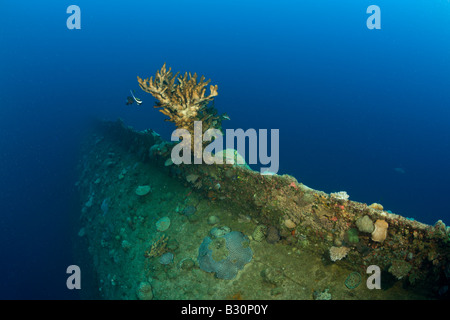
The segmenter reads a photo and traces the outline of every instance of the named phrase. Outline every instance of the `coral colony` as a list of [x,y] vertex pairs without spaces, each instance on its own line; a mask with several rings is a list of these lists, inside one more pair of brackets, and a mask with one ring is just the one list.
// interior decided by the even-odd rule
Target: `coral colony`
[[[231,129],[226,129],[226,153],[221,152],[224,148],[221,120],[229,119],[226,114],[219,115],[213,105],[209,105],[218,94],[218,86],[210,85],[210,94],[206,96],[206,87],[211,80],[206,81],[203,75],[197,84],[197,74],[187,73],[182,77],[177,74],[173,75],[170,67],[167,71],[165,63],[161,69],[157,71],[155,78],[145,79],[138,78],[139,85],[145,91],[152,94],[157,100],[155,108],[160,108],[161,112],[169,117],[168,121],[174,122],[177,128],[172,135],[172,141],[179,141],[180,137],[182,141],[172,149],[171,157],[173,164],[191,164],[194,157],[193,164],[223,164],[224,159],[227,164],[234,164],[235,160],[240,165],[245,164],[246,147],[245,142],[247,137],[249,141],[249,164],[257,164],[259,151],[259,162],[265,165],[270,164],[270,168],[261,168],[261,174],[272,174],[277,173],[279,166],[279,129],[271,129],[271,153],[268,157],[267,134],[267,129],[259,129],[259,145],[257,131],[251,128],[246,131],[239,129],[235,130]],[[237,149],[233,148],[235,139],[237,140]],[[234,154],[235,149],[240,156],[236,158]],[[205,146],[205,142],[212,142]]]
[[[197,83],[197,74],[192,75],[186,72],[184,76],[173,75],[170,67],[167,71],[165,63],[161,69],[157,72],[153,81],[153,77],[144,80],[137,76],[140,87],[145,91],[153,95],[157,100],[155,108],[162,108],[158,111],[169,117],[168,121],[175,123],[176,127],[187,131],[194,137],[194,121],[202,121],[204,130],[211,128],[221,129],[221,121],[227,117],[223,115],[219,116],[214,106],[208,104],[218,95],[217,86],[210,85],[210,94],[206,96],[206,86],[209,84],[210,80],[205,81],[205,77],[203,75]],[[194,148],[194,140],[192,140],[192,150],[199,152],[202,148]],[[196,154],[200,159],[202,154]]]

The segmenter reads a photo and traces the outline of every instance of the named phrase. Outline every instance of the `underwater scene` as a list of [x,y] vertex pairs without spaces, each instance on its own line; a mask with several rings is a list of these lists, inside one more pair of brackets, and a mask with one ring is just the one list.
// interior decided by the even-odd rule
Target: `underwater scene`
[[171,311],[176,315],[274,315],[271,303],[313,300],[448,300],[450,280],[450,166],[450,2],[446,0],[420,1],[270,1],[238,0],[98,1],[4,1],[0,2],[1,22],[0,194],[1,300],[153,300],[150,307],[167,306],[162,300],[178,301]]

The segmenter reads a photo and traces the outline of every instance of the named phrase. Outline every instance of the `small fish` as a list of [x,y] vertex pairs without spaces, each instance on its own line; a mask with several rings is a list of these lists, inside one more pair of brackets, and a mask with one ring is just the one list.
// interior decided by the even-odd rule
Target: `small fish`
[[126,105],[130,105],[134,103],[134,101],[132,97],[130,96],[127,97]]
[[127,99],[126,105],[130,105],[134,103],[132,102],[136,102],[136,103],[138,106],[142,104],[144,102],[140,99],[135,97],[135,95],[134,95],[132,90],[130,90],[131,96],[128,96]]
[[230,120],[230,117],[225,113],[221,115],[222,119],[226,120]]

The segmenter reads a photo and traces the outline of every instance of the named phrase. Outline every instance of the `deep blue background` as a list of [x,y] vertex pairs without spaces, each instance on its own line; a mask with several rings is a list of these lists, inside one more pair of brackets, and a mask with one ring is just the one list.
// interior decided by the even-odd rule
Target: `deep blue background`
[[[320,1],[263,1],[259,0],[191,1],[22,1],[2,0],[0,4],[0,264],[0,298],[76,299],[78,294],[65,289],[66,266],[77,263],[72,257],[71,235],[74,216],[78,215],[75,188],[79,142],[91,118],[96,117],[114,120],[121,116],[127,124],[139,129],[153,128],[168,139],[174,127],[163,120],[164,116],[152,108],[153,98],[138,88],[135,76],[150,77],[165,62],[175,70],[202,73],[220,87],[215,107],[232,117],[225,128],[280,129],[280,174],[289,173],[310,187],[328,192],[346,190],[353,200],[370,203],[378,202],[394,212],[432,225],[439,218],[450,224],[450,214],[447,202],[449,192],[450,96],[450,4],[446,1]],[[382,13],[381,30],[368,30],[366,8],[372,4],[380,6]],[[71,3],[81,7],[81,30],[68,30],[66,9]],[[145,103],[141,108],[123,105],[130,89],[135,89]],[[394,168],[404,168],[405,174],[396,172]]]

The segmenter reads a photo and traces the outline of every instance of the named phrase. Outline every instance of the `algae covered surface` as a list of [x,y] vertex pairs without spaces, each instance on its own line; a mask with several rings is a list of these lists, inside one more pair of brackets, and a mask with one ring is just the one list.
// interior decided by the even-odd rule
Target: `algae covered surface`
[[[436,299],[448,265],[446,242],[426,239],[429,229],[436,233],[437,227],[410,226],[396,229],[392,222],[387,241],[380,243],[371,240],[369,234],[358,231],[354,221],[358,217],[344,218],[342,211],[348,211],[345,215],[352,216],[351,209],[336,209],[330,197],[320,193],[302,193],[303,207],[316,208],[302,214],[286,215],[267,202],[270,197],[260,195],[269,191],[262,187],[256,187],[241,174],[228,173],[228,170],[246,170],[252,175],[251,169],[235,168],[223,169],[200,168],[194,173],[188,168],[167,163],[164,150],[166,143],[154,132],[135,132],[119,123],[101,123],[85,142],[79,165],[80,178],[77,184],[80,194],[81,213],[77,239],[80,257],[87,254],[92,273],[91,290],[82,292],[86,298],[121,299],[144,299],[165,300],[170,299],[211,300],[234,299],[240,300],[355,299]],[[231,231],[243,234],[242,247],[250,247],[251,256],[239,267],[235,276],[226,280],[200,266],[199,250],[206,236],[213,240],[209,245],[214,261],[223,261],[230,253],[223,236]],[[366,268],[379,261],[381,272],[381,289],[369,289],[366,283],[370,275]],[[348,248],[343,256],[333,259],[330,248]],[[426,257],[420,258],[420,252],[412,248],[423,243],[413,237],[423,240]],[[381,262],[385,257],[397,257],[396,246],[404,258]],[[399,229],[408,231],[408,236],[402,239],[396,233]],[[307,189],[298,184],[290,186],[286,183],[288,190]],[[240,188],[233,189],[243,183],[251,184],[251,191]],[[437,271],[420,269],[433,264],[438,265]],[[289,196],[278,201],[302,202]],[[252,204],[240,200],[251,194]],[[344,220],[345,228],[336,225],[336,220]],[[361,217],[372,211],[366,205]],[[149,193],[140,192],[143,186],[149,186]],[[321,220],[322,229],[313,224]],[[352,207],[344,202],[340,206]],[[325,233],[330,224],[330,234]]]

